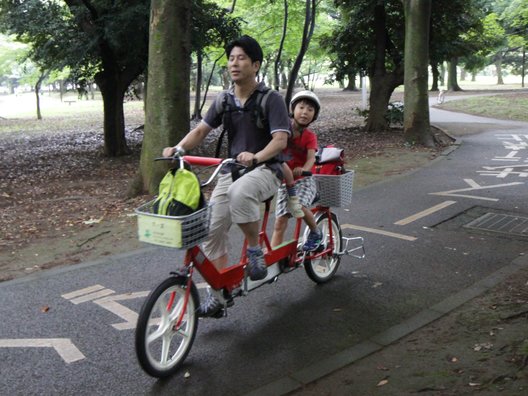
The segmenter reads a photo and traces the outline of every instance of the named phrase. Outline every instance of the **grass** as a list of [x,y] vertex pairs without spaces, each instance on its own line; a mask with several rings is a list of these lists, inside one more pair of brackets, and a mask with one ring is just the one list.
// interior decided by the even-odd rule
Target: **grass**
[[526,110],[528,107],[528,93],[517,93],[513,94],[507,94],[488,96],[483,96],[449,101],[438,107],[446,110],[450,110],[500,119],[522,121],[528,122],[528,113]]
[[[15,95],[0,95],[0,134],[17,132],[32,133],[69,130],[73,131],[94,130],[103,130],[103,103],[100,97],[90,100],[79,101],[77,97],[71,94],[64,96],[62,102],[57,94],[50,95],[46,93],[41,96],[40,101],[42,120],[37,120],[36,109],[36,100],[34,92]],[[144,122],[143,101],[138,101],[124,102],[125,118],[126,124],[135,126],[140,125]],[[70,104],[65,100],[76,100]]]

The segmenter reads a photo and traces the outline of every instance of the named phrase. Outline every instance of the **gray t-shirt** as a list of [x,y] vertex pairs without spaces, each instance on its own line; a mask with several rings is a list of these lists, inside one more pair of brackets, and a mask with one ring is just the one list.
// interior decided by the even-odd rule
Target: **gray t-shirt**
[[[234,95],[234,87],[228,90],[226,95],[230,95],[228,102],[232,108],[225,117],[231,117],[230,127],[228,133],[229,138],[228,143],[228,148],[229,156],[234,158],[240,153],[244,151],[256,153],[261,150],[271,141],[273,132],[286,132],[290,135],[290,123],[287,108],[281,95],[275,91],[271,91],[265,103],[264,114],[270,128],[257,128],[254,111],[249,111],[255,108],[257,97],[257,91],[264,92],[266,86],[262,83],[259,83],[255,91],[242,107],[239,101]],[[211,106],[202,121],[213,128],[217,128],[222,124],[223,118],[223,110],[218,111],[216,106]],[[278,175],[282,175],[281,168],[281,153],[276,158],[278,162],[272,162],[266,165],[278,173]]]

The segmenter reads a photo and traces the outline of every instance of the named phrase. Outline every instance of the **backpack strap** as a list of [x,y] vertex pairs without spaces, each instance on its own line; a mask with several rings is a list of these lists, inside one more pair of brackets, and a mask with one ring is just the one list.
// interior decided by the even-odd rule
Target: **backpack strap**
[[269,128],[269,124],[266,115],[266,109],[267,101],[269,97],[272,90],[268,87],[264,87],[266,88],[262,91],[258,91],[256,99],[256,103],[254,107],[254,115],[256,122],[257,127],[260,129]]
[[219,158],[221,148],[223,139],[225,134],[227,130],[226,125],[226,110],[228,105],[227,103],[228,99],[228,95],[227,91],[224,91],[218,95],[215,100],[215,106],[217,114],[222,114],[222,130],[220,135],[218,139],[215,151],[215,158]]

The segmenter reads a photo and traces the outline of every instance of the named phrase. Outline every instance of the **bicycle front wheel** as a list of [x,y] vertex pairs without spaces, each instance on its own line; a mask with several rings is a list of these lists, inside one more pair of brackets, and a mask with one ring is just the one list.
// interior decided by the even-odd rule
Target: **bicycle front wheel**
[[136,352],[139,363],[145,372],[154,377],[161,378],[172,375],[178,370],[190,351],[196,335],[198,323],[196,311],[198,306],[199,298],[195,284],[191,283],[190,297],[186,300],[187,278],[171,277],[162,282],[147,298],[139,314],[135,337]]
[[[330,246],[330,229],[332,237],[333,247],[332,251],[318,258],[304,261],[304,267],[307,274],[310,279],[319,284],[327,282],[334,276],[339,266],[341,257],[338,253],[342,250],[342,232],[336,216],[334,213],[323,212],[320,216],[316,217],[316,222],[317,226],[322,233],[323,237],[320,247],[315,251],[321,251]],[[310,230],[307,226],[304,233],[304,239],[305,241]]]

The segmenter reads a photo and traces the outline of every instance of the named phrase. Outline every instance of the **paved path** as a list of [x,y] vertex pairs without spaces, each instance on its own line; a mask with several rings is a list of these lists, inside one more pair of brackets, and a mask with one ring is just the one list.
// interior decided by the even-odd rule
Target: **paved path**
[[[174,269],[174,263],[181,262],[182,253],[164,249],[150,248],[58,270],[52,270],[21,279],[0,284],[0,355],[2,378],[0,394],[64,394],[183,395],[282,394],[296,389],[342,367],[438,317],[524,263],[516,260],[526,247],[524,240],[469,230],[463,226],[490,211],[528,213],[527,187],[519,167],[508,173],[503,169],[489,169],[526,156],[520,148],[528,135],[526,127],[506,125],[494,120],[492,129],[485,133],[465,137],[459,148],[443,158],[416,172],[373,185],[356,192],[351,207],[337,211],[346,236],[361,235],[366,239],[367,259],[361,260],[345,257],[335,279],[324,287],[313,284],[301,270],[280,277],[278,282],[237,300],[225,320],[200,320],[198,336],[181,373],[163,382],[148,377],[137,365],[133,346],[135,319],[145,295]],[[433,122],[450,122],[446,114],[431,112]],[[234,242],[233,251],[241,248]]]

